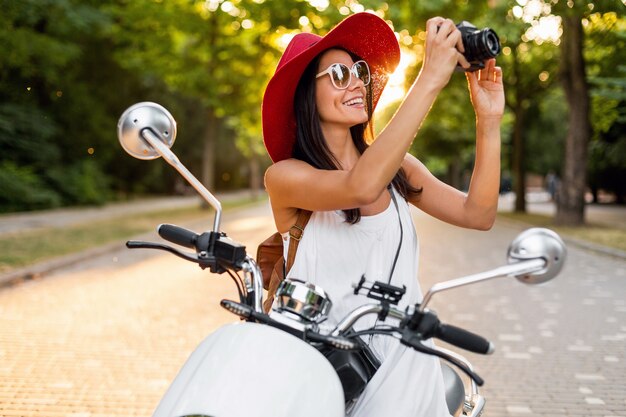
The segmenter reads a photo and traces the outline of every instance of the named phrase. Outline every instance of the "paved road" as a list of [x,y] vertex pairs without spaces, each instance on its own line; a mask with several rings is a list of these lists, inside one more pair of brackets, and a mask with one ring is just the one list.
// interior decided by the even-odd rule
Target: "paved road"
[[[0,416],[70,416],[75,417],[116,416],[148,416],[192,348],[209,332],[233,318],[216,306],[221,298],[234,296],[230,280],[204,273],[195,266],[168,255],[126,251],[112,253],[58,272],[51,277],[0,290]],[[488,358],[466,353],[487,382],[483,391],[488,399],[486,416],[626,416],[626,262],[570,248],[568,264],[560,277],[541,286],[529,287],[508,278],[438,295],[431,306],[438,311],[441,319],[481,333],[496,342],[497,352]],[[504,261],[506,246],[519,230],[514,226],[499,222],[490,233],[459,230],[418,213],[414,214],[421,241],[421,278],[423,288],[434,282],[499,266]],[[224,228],[230,236],[252,248],[273,229],[266,203],[259,207],[241,210],[224,217]]]
[[[222,276],[214,276],[171,255],[143,250],[121,250],[77,264],[41,279],[0,289],[0,416],[83,417],[148,416],[190,352],[206,335],[223,323],[233,321],[233,316],[219,308],[219,299],[236,297],[231,280]],[[229,213],[223,229],[234,239],[253,247],[270,231],[269,210],[266,204],[254,210],[248,209]],[[207,221],[185,225],[198,230],[206,230]]]
[[[468,357],[487,382],[483,391],[487,398],[487,416],[626,416],[626,261],[592,253],[570,246],[567,263],[560,276],[550,282],[536,286],[527,286],[514,280],[502,279],[450,291],[436,299],[433,306],[442,319],[474,331],[496,342],[496,353],[488,357],[466,353]],[[467,231],[446,225],[421,215],[416,222],[422,245],[421,284],[444,280],[461,274],[474,273],[499,265],[505,258],[505,248],[519,231],[500,221],[490,233]]]

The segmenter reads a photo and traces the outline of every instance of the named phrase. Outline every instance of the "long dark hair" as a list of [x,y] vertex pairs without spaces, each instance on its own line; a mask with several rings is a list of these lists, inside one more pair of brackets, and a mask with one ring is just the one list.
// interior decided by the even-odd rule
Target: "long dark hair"
[[[322,53],[312,60],[303,73],[296,90],[294,98],[294,110],[296,121],[296,140],[292,152],[292,157],[306,162],[318,169],[337,170],[341,168],[340,164],[330,150],[324,137],[321,127],[315,99],[316,89],[316,76],[319,63]],[[352,140],[360,155],[369,147],[365,136],[374,137],[372,119],[373,108],[372,87],[373,79],[367,87],[366,104],[368,115],[368,122],[356,125],[350,128]],[[421,193],[422,188],[415,188],[409,183],[404,171],[401,167],[393,179],[392,184],[405,199]],[[354,224],[360,221],[361,215],[359,208],[343,210],[347,223]],[[346,51],[355,62],[362,59],[349,51]]]

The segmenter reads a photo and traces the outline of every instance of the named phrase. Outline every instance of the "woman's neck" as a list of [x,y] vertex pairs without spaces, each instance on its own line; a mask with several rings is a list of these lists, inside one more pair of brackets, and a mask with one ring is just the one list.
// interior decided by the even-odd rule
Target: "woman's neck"
[[352,168],[358,159],[360,155],[353,142],[350,130],[345,128],[345,126],[330,126],[322,126],[322,132],[330,151],[341,165],[339,169],[348,170]]

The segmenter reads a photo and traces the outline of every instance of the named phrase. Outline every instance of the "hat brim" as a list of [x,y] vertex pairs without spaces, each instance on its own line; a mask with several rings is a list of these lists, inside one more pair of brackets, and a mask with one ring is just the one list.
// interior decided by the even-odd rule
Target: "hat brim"
[[396,68],[400,59],[400,49],[394,33],[386,22],[372,13],[357,13],[345,19],[323,37],[288,61],[278,69],[268,84],[264,95],[262,109],[263,135],[266,148],[273,162],[277,162],[291,157],[296,134],[296,125],[293,104],[296,87],[304,71],[313,58],[325,50],[338,47],[348,50],[366,61],[370,68],[372,79],[372,100],[374,109],[390,75]]

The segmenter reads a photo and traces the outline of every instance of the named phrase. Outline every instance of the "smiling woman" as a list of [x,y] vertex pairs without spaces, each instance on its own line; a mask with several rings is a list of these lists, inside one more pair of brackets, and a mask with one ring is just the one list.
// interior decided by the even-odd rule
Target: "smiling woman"
[[[477,119],[477,154],[471,190],[467,195],[450,187],[433,176],[422,163],[407,152],[436,97],[448,82],[458,64],[468,69],[469,64],[460,51],[463,47],[460,33],[452,20],[436,17],[428,20],[421,54],[422,70],[409,91],[405,93],[405,71],[415,58],[407,52],[401,59],[398,35],[408,44],[408,34],[396,34],[385,20],[372,13],[357,13],[347,18],[323,37],[304,32],[291,37],[265,92],[262,109],[264,144],[274,164],[266,170],[265,181],[277,230],[282,235],[284,258],[294,260],[285,274],[286,278],[303,280],[319,286],[332,295],[334,302],[326,323],[331,326],[362,303],[350,284],[354,279],[362,276],[406,289],[406,305],[418,302],[422,297],[416,278],[418,266],[417,238],[409,209],[410,203],[443,221],[468,228],[488,229],[493,222],[497,203],[499,179],[500,120],[504,106],[501,69],[490,59],[481,71],[467,75]],[[407,352],[397,341],[389,343],[377,334],[364,341],[381,364],[358,398],[350,398],[347,416],[372,417],[388,414],[389,404],[394,404],[394,414],[400,416],[426,415],[434,417],[450,417],[445,401],[441,368],[437,361]],[[370,122],[386,85],[388,103],[405,99],[382,131],[375,135]],[[298,219],[309,214],[309,220],[304,229]],[[291,247],[295,241],[300,242],[296,254]],[[376,326],[374,321],[359,326]]]

